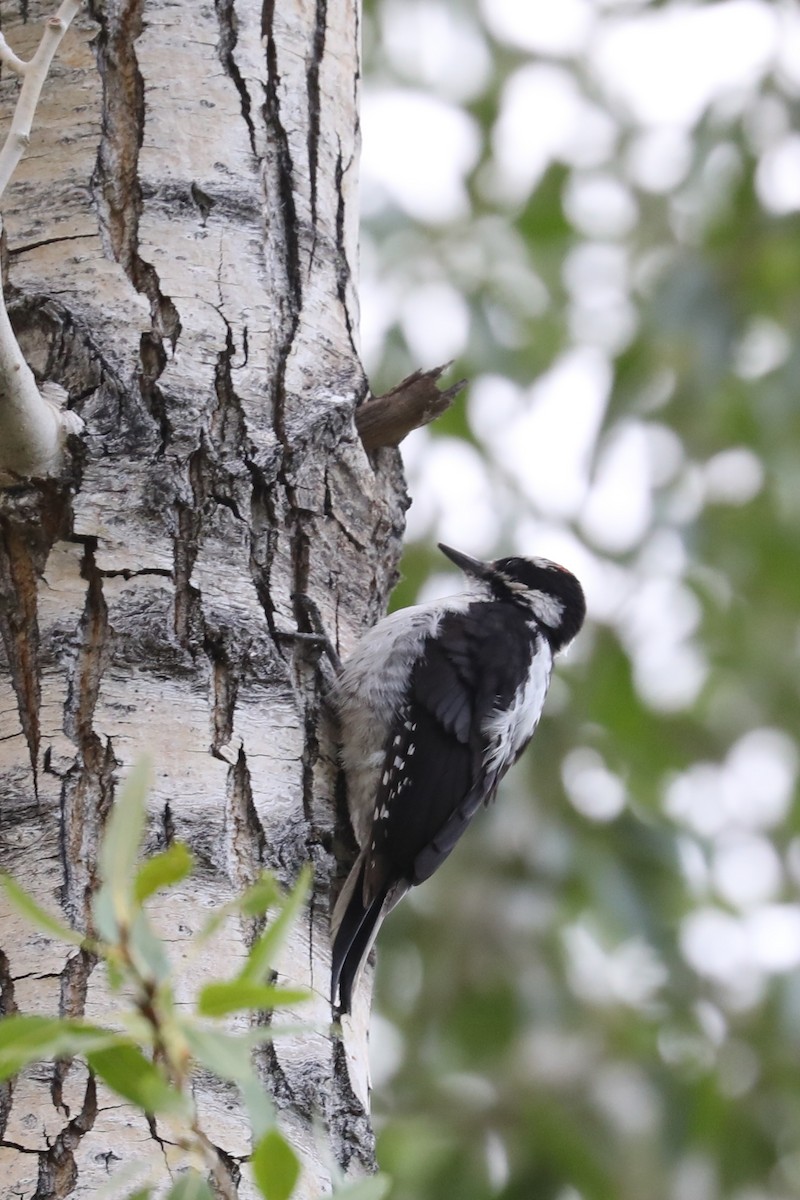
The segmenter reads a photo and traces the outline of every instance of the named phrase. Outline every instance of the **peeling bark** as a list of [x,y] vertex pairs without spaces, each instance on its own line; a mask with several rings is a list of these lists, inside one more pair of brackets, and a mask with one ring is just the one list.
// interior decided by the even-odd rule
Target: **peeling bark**
[[[305,634],[313,632],[301,595],[315,601],[330,639],[342,652],[381,614],[395,571],[406,501],[399,461],[392,449],[367,456],[353,426],[353,411],[368,393],[356,346],[357,13],[354,0],[304,2],[95,0],[68,32],[42,99],[32,144],[5,199],[10,311],[18,338],[38,380],[60,383],[87,426],[68,479],[12,489],[0,497],[0,670],[6,683],[0,708],[0,864],[81,929],[90,928],[97,846],[120,777],[144,750],[156,760],[147,847],[186,840],[198,860],[190,885],[153,900],[154,918],[181,963],[188,940],[212,907],[232,897],[265,865],[290,884],[305,860],[316,866],[314,899],[280,966],[282,974],[313,989],[316,999],[302,1014],[322,1030],[328,1024],[329,914],[339,852],[351,847],[346,815],[337,797],[336,751],[324,699],[325,664]],[[181,1163],[167,1136],[93,1082],[79,1062],[37,1067],[0,1093],[0,1169],[10,1194],[26,1199],[91,1194],[121,1162],[152,1154],[165,1174]],[[327,1194],[331,1156],[355,1177],[374,1166],[365,1070],[366,995],[343,1042],[321,1033],[281,1038],[262,1052],[258,1068],[305,1163],[301,1197]],[[1,915],[0,994],[5,1011],[59,1012],[113,1019],[95,961],[29,932],[13,914]],[[195,1087],[202,1118],[240,1196],[251,1197],[246,1129],[230,1090],[201,1074]],[[243,956],[255,930],[241,921],[180,977],[185,994]],[[49,6],[31,2],[26,22],[14,9],[3,24],[9,43],[24,57]],[[0,103],[12,103],[13,80],[1,79]],[[317,1144],[320,1121],[330,1146]]]

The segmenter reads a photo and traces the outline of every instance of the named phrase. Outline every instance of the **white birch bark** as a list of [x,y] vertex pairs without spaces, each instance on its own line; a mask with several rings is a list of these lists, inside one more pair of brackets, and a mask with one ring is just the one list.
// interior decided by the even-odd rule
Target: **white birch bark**
[[[352,428],[353,407],[367,392],[357,353],[356,226],[358,0],[97,0],[69,28],[45,86],[29,149],[4,198],[8,303],[20,344],[38,380],[60,384],[87,426],[66,477],[12,488],[0,496],[0,863],[49,908],[88,928],[98,842],[118,781],[145,750],[156,763],[147,846],[156,850],[177,837],[189,843],[199,864],[187,885],[158,902],[157,919],[179,963],[208,910],[235,895],[265,865],[290,884],[305,860],[316,864],[315,898],[281,965],[284,975],[312,988],[316,1000],[302,1012],[321,1032],[277,1041],[261,1055],[261,1072],[305,1167],[299,1197],[327,1195],[334,1161],[353,1177],[372,1169],[372,1140],[367,1111],[365,994],[343,1044],[328,1034],[329,908],[336,853],[349,841],[316,649],[282,635],[311,629],[297,593],[311,595],[341,652],[382,612],[398,554],[405,494],[395,451],[368,457]],[[157,1139],[165,1135],[87,1077],[85,1068],[44,1065],[0,1092],[0,1173],[4,1193],[25,1200],[92,1195],[119,1164],[150,1155],[173,1171],[181,1159]],[[87,956],[62,948],[6,912],[0,916],[0,992],[5,1011],[54,1012],[112,1020],[100,972]],[[247,1129],[233,1092],[203,1077],[196,1084],[201,1119],[243,1197],[249,1197]],[[183,970],[182,994],[235,966],[254,931],[233,921],[221,940]],[[21,58],[32,52],[49,5],[31,1],[24,23],[15,3],[2,4],[4,35]],[[10,113],[17,81],[3,76],[0,99]]]

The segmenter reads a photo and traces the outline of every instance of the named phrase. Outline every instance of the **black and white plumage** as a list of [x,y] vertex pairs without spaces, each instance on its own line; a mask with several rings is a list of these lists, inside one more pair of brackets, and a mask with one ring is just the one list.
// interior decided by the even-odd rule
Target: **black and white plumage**
[[360,851],[333,913],[332,998],[343,1013],[350,1010],[354,985],[384,917],[411,887],[427,879],[447,857],[479,808],[493,799],[499,781],[524,750],[539,721],[550,679],[554,654],[572,641],[583,623],[586,605],[580,584],[570,572],[546,559],[512,557],[484,563],[442,545],[440,549],[466,573],[472,590],[430,604],[405,608],[383,619],[361,639],[344,667],[334,691],[351,818]]

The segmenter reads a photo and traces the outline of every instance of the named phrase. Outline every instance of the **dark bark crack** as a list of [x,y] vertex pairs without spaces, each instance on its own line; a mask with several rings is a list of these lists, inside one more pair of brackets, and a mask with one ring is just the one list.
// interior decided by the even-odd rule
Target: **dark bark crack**
[[10,964],[6,954],[0,948],[0,1016],[9,1016],[18,1012],[15,996],[14,978],[11,973]]
[[[218,454],[223,452],[230,461],[237,461],[243,449],[247,459],[247,431],[243,408],[233,383],[232,370],[236,349],[230,324],[220,312],[226,327],[225,348],[218,353],[215,368],[215,390],[217,405],[211,415],[209,433]],[[247,352],[245,339],[245,362]]]
[[202,529],[203,510],[208,496],[209,480],[209,457],[206,439],[201,431],[199,447],[190,455],[188,462],[188,476],[191,493],[191,504],[179,499],[177,503],[178,517],[178,533],[175,542],[175,629],[181,644],[186,648],[191,649],[204,641],[205,632],[200,591],[190,581],[197,557]]
[[267,626],[274,639],[276,633],[275,608],[270,589],[271,568],[278,536],[277,512],[271,490],[263,474],[255,464],[247,463],[251,478],[250,527],[250,570],[258,598],[265,615]]
[[[59,1013],[61,1017],[78,1018],[84,1015],[89,979],[96,962],[94,957],[81,949],[69,959],[60,975],[61,983]],[[63,1086],[72,1064],[72,1059],[59,1059],[54,1063],[51,1081],[51,1097],[54,1107],[68,1118],[71,1114],[63,1098]]]
[[64,777],[61,792],[60,846],[65,883],[62,901],[69,917],[76,926],[88,930],[91,926],[91,899],[98,882],[95,873],[96,852],[113,798],[115,771],[118,765],[110,741],[102,739],[94,727],[94,715],[101,683],[110,656],[108,614],[101,575],[96,566],[94,539],[85,538],[81,573],[87,584],[86,599],[77,636],[77,649],[69,670],[63,730],[76,745],[77,761]]
[[276,40],[273,34],[274,0],[267,0],[262,11],[262,33],[266,41],[267,81],[265,89],[264,118],[267,135],[267,152],[264,167],[266,189],[275,192],[275,197],[265,207],[265,211],[282,215],[280,226],[267,226],[266,247],[276,269],[282,269],[285,285],[277,290],[277,295],[283,299],[278,302],[279,341],[274,372],[273,417],[276,434],[285,451],[289,449],[286,427],[286,367],[298,328],[303,299],[298,238],[298,219],[294,193],[294,168],[288,136],[282,120],[279,91],[280,85]]
[[251,150],[256,156],[255,131],[251,114],[252,106],[251,99],[245,83],[234,57],[234,52],[238,39],[238,20],[232,0],[215,0],[215,7],[219,23],[219,34],[218,51],[220,62],[233,83],[239,95],[242,117],[247,127]]
[[330,1126],[333,1144],[339,1147],[339,1164],[346,1171],[353,1160],[361,1163],[369,1170],[374,1170],[375,1140],[368,1113],[352,1089],[346,1052],[343,1041],[339,1038],[335,1038],[332,1045],[332,1075],[334,1092],[330,1107]]
[[66,731],[80,749],[84,764],[91,770],[97,770],[104,756],[105,749],[93,727],[93,718],[101,681],[107,662],[108,612],[103,591],[102,577],[95,564],[95,539],[86,538],[84,542],[84,553],[81,569],[82,578],[87,582],[86,599],[78,633],[78,651],[70,676],[65,718]]
[[158,426],[160,437],[159,455],[163,453],[171,438],[172,428],[169,418],[167,401],[157,382],[166,367],[168,360],[161,335],[154,329],[142,334],[140,340],[140,354],[141,370],[139,380],[140,392],[144,405]]
[[232,735],[234,714],[238,690],[238,675],[231,668],[226,649],[220,637],[206,640],[205,649],[212,666],[213,695],[212,716],[212,751],[221,758],[220,750],[229,744]]
[[51,481],[34,486],[20,488],[18,495],[10,491],[0,499],[0,562],[0,632],[7,656],[21,724],[26,740],[32,771],[34,796],[38,796],[38,761],[41,735],[40,724],[40,634],[37,614],[39,581],[52,545],[63,532],[69,520],[67,494],[63,486]]
[[280,1110],[290,1108],[294,1103],[294,1094],[286,1074],[281,1064],[275,1047],[272,1042],[266,1042],[255,1052],[255,1060],[263,1084],[267,1092]]
[[222,1167],[226,1172],[235,1194],[237,1193],[238,1186],[242,1178],[241,1168],[239,1159],[229,1153],[223,1148],[217,1144],[210,1142],[213,1149],[216,1153]]
[[[280,77],[276,40],[273,34],[274,0],[266,0],[262,10],[262,32],[266,43],[267,63],[264,115],[269,144],[265,164],[265,187],[278,199],[267,207],[282,214],[281,226],[267,230],[267,249],[272,256],[273,268],[282,273],[284,285],[278,291],[285,298],[280,309],[274,365],[273,417],[275,433],[284,452],[277,477],[286,494],[293,577],[293,593],[297,598],[309,592],[309,566],[312,531],[309,517],[301,511],[292,477],[294,458],[298,451],[287,427],[287,367],[300,323],[303,304],[303,292],[300,265],[299,226],[295,194],[294,163],[280,105]],[[309,113],[308,151],[311,195],[310,199],[312,226],[316,224],[317,191],[316,186],[320,131],[320,101],[319,72],[325,46],[326,0],[317,0],[312,52],[306,75]],[[318,717],[318,703],[315,686],[304,686],[299,690],[298,701],[307,738],[302,761],[302,804],[307,823],[311,821],[313,810],[313,777],[318,748],[315,731]],[[314,633],[300,599],[294,601],[295,624],[300,633]],[[261,581],[260,596],[269,590]]]
[[39,248],[55,244],[68,243],[78,240],[92,239],[96,236],[93,232],[88,234],[75,234],[64,236],[46,238],[31,242],[21,244],[17,244],[8,250],[8,255],[10,259]]
[[228,834],[231,850],[229,866],[229,875],[242,890],[253,882],[265,860],[266,842],[264,830],[258,816],[253,799],[249,768],[244,750],[240,749],[236,763],[231,768],[228,775],[227,813],[230,824]]
[[83,949],[79,949],[67,962],[61,973],[60,1017],[83,1017],[90,975],[96,963],[95,957]]
[[164,805],[161,815],[161,822],[165,847],[171,846],[175,839],[175,829],[174,820],[171,807],[167,800]]
[[106,253],[121,265],[136,290],[149,300],[152,329],[142,337],[140,349],[142,364],[141,395],[161,429],[163,446],[169,441],[170,431],[165,401],[156,383],[167,362],[164,342],[169,343],[174,354],[181,327],[178,311],[171,298],[162,292],[157,270],[139,254],[139,225],[144,202],[138,170],[145,120],[144,85],[134,45],[142,32],[144,0],[132,0],[108,7],[93,0],[89,11],[101,28],[96,41],[98,66],[103,84],[103,127],[91,185],[99,217],[101,237]]
[[335,170],[335,180],[337,199],[336,228],[336,272],[337,294],[344,316],[351,348],[356,359],[358,354],[347,296],[347,287],[351,280],[351,273],[346,251],[345,234],[345,212],[346,208],[343,190],[344,175],[353,163],[344,164],[340,146],[337,155]]
[[[6,954],[0,948],[0,1016],[10,1016],[16,1014],[19,1010],[16,1002],[14,980]],[[0,1085],[0,1144],[4,1144],[2,1140],[6,1129],[13,1096],[13,1082],[5,1079]]]
[[88,1078],[81,1111],[65,1127],[46,1152],[40,1154],[37,1188],[32,1200],[64,1200],[73,1192],[79,1177],[74,1152],[83,1136],[92,1129],[97,1115],[97,1097],[94,1077],[90,1074]]
[[317,184],[321,121],[319,76],[321,62],[324,56],[327,20],[327,0],[316,0],[315,17],[312,44],[312,52],[307,66],[306,79],[309,117],[307,139],[309,174],[311,219],[312,229],[316,232],[317,220]]
[[0,518],[0,585],[8,598],[0,611],[0,624],[11,671],[20,720],[28,747],[35,793],[38,794],[38,759],[40,739],[40,684],[38,668],[39,633],[37,611],[37,575],[24,530]]
[[148,568],[130,569],[124,568],[122,569],[101,569],[97,572],[101,578],[106,579],[120,577],[127,581],[131,579],[138,578],[142,576],[157,576],[172,580],[174,576],[172,571],[162,568]]

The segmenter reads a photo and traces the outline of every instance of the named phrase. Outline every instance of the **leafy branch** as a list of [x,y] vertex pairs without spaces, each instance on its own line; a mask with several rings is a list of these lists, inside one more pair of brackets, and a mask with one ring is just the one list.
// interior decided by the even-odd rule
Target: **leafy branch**
[[[300,1176],[300,1160],[277,1126],[276,1113],[259,1080],[252,1061],[252,1050],[273,1036],[271,1025],[260,1023],[233,1034],[222,1023],[232,1013],[264,1014],[295,1006],[309,998],[308,990],[275,984],[273,964],[305,902],[311,883],[311,870],[305,867],[291,893],[283,893],[272,876],[266,872],[239,897],[214,912],[195,938],[202,945],[232,913],[266,921],[240,969],[231,978],[204,984],[196,998],[193,1012],[174,1002],[174,976],[165,945],[151,925],[145,906],[154,893],[181,883],[190,874],[194,860],[188,848],[180,842],[138,864],[145,825],[149,767],[140,762],[131,772],[109,816],[98,859],[101,884],[93,900],[94,936],[83,936],[46,911],[11,877],[0,873],[0,883],[12,905],[39,928],[104,962],[111,992],[121,997],[120,1030],[80,1020],[19,1013],[0,1019],[0,1082],[36,1061],[81,1056],[110,1089],[152,1118],[168,1118],[172,1137],[193,1164],[173,1181],[166,1200],[236,1200],[237,1190],[232,1175],[200,1123],[191,1084],[199,1067],[238,1087],[251,1126],[253,1147],[250,1163],[255,1182],[265,1200],[289,1200]],[[337,1190],[340,1200],[380,1200],[388,1183],[377,1176]],[[156,1186],[149,1179],[129,1195],[137,1200],[150,1200]]]

